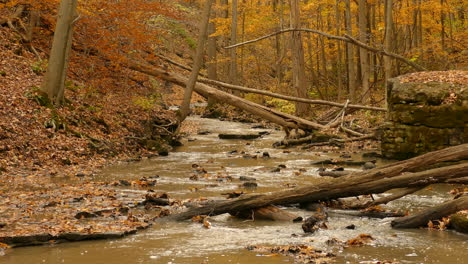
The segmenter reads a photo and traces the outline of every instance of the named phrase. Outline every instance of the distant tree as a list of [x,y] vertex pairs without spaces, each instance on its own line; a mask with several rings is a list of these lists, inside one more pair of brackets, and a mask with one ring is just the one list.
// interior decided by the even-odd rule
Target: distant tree
[[[298,97],[307,98],[307,82],[305,74],[304,50],[303,48],[302,35],[300,31],[296,31],[292,33],[292,53],[291,51],[292,59],[293,83],[296,93]],[[290,15],[292,28],[300,28],[300,8],[298,0],[291,0],[290,2],[291,10]],[[309,114],[310,108],[310,104],[300,103],[296,103],[296,114],[302,116]]]

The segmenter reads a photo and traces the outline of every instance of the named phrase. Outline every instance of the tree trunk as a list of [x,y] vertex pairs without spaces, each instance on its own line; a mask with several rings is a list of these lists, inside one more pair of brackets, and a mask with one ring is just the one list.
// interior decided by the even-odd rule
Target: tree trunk
[[[385,0],[385,7],[384,5],[385,13],[385,32],[384,49],[389,52],[393,52],[393,23],[393,17],[392,13],[393,5],[393,0]],[[389,79],[393,77],[392,59],[388,56],[384,56],[384,73],[385,77],[384,81],[385,91],[385,103],[387,104],[387,98],[388,93],[386,84]]]
[[[346,43],[347,62],[348,72],[348,86],[349,98],[352,103],[357,102],[356,89],[356,69],[354,59],[354,48],[352,44]],[[351,7],[350,0],[345,0],[345,14],[346,32],[348,35],[352,35],[352,28]]]
[[202,65],[204,52],[208,33],[208,25],[211,11],[211,7],[214,0],[206,0],[204,8],[202,15],[202,20],[200,23],[200,29],[196,52],[191,74],[186,84],[185,89],[183,101],[180,111],[179,122],[183,122],[189,113],[190,109],[190,104],[192,93],[194,88]]
[[[223,74],[218,78],[227,82],[230,82],[229,77],[229,63],[227,60],[230,51],[226,50],[223,52],[224,58],[224,62],[222,62],[222,72]],[[221,15],[219,16],[227,20],[229,17],[229,5],[228,0],[220,0],[222,8]],[[229,37],[225,35],[223,35],[222,39],[221,37],[222,46],[226,46],[229,45]]]
[[[292,49],[291,53],[292,59],[293,83],[295,91],[297,96],[303,98],[308,98],[307,91],[307,83],[305,74],[305,70],[304,53],[301,32],[292,32]],[[300,28],[300,11],[299,0],[290,0],[291,10],[291,28]],[[296,114],[299,116],[303,116],[310,115],[310,105],[302,103],[296,103]]]
[[[236,0],[232,0],[232,10],[231,17],[232,15],[231,26],[231,30],[230,41],[231,45],[232,45],[237,43],[237,35],[238,9],[238,1]],[[229,77],[230,83],[234,84],[238,84],[237,59],[237,52],[236,48],[230,50],[230,58]],[[238,92],[233,93],[237,95],[241,94]]]
[[[368,102],[369,86],[369,64],[368,51],[363,48],[359,48],[360,63],[361,69],[361,90],[360,92],[361,102]],[[367,30],[367,0],[358,0],[359,18],[359,40],[366,44],[368,43]]]
[[[337,82],[337,99],[338,101],[342,99],[344,94],[342,86],[342,80],[341,82],[342,76],[342,55],[341,44],[339,41],[337,44],[337,56],[336,60]],[[339,1],[336,1],[335,6],[336,35],[339,36],[341,35],[341,17],[340,13]]]
[[47,94],[49,98],[54,104],[59,105],[63,103],[64,99],[65,80],[68,66],[68,60],[71,48],[73,31],[73,26],[76,15],[77,0],[62,0],[60,4],[56,28],[55,29],[54,35],[47,71],[44,78],[44,82],[41,89]]
[[[214,36],[212,37],[208,37],[207,50],[207,72],[208,78],[214,80],[218,80],[217,63],[217,38],[218,37]],[[215,24],[211,21],[208,26],[208,35],[210,35],[216,32]],[[212,100],[208,100],[208,108],[213,107],[216,101]],[[212,11],[212,18],[216,17],[216,13]]]

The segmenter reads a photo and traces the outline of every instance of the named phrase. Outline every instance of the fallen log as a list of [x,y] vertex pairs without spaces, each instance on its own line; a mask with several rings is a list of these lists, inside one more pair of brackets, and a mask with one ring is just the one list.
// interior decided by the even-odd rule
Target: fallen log
[[218,135],[218,137],[221,139],[232,139],[245,140],[249,140],[256,139],[262,137],[262,134],[232,134],[223,133]]
[[405,214],[401,212],[381,211],[357,211],[353,210],[333,209],[327,209],[327,212],[331,215],[342,215],[360,217],[377,218],[381,219],[391,217],[401,217],[405,215]]
[[[365,135],[361,137],[358,137],[346,139],[331,139],[330,141],[326,142],[313,143],[303,146],[302,149],[308,149],[313,147],[322,146],[332,145],[335,146],[340,146],[344,145],[344,143],[360,141],[367,140],[376,140],[376,136],[373,134],[369,134],[371,135]],[[333,128],[333,124],[329,126]]]
[[303,144],[314,142],[320,143],[321,142],[328,142],[332,139],[339,139],[339,137],[334,135],[330,135],[321,133],[312,133],[311,135],[304,137],[296,139],[285,139],[274,143],[273,145],[274,147],[278,147],[282,146],[286,147]]
[[[205,78],[199,78],[199,81],[203,83],[208,84],[214,85],[232,90],[264,95],[272,97],[296,102],[300,102],[309,104],[324,105],[336,107],[341,107],[341,108],[345,106],[345,104],[323,100],[316,100],[296,97],[284,95],[267,91],[252,88],[236,85],[231,84]],[[369,110],[376,111],[385,112],[388,110],[385,108],[353,104],[349,104],[346,108],[361,110]]]
[[346,171],[342,170],[344,171],[321,171],[319,172],[319,176],[325,177],[324,176],[336,178],[342,177],[348,175],[352,173],[351,171]]
[[[304,130],[316,130],[323,129],[325,126],[301,118],[290,115],[271,109],[222,91],[201,83],[195,83],[194,91],[207,98],[211,98],[220,102],[226,103],[233,106],[270,121],[286,128],[293,129],[300,128]],[[153,76],[158,77],[162,79],[176,84],[182,87],[184,87],[187,80],[188,79],[176,73],[171,73],[161,69],[137,62],[129,61],[127,67],[133,70]]]
[[273,204],[278,205],[284,205],[334,199],[372,193],[381,193],[391,189],[400,188],[422,186],[434,183],[446,182],[447,179],[465,177],[468,173],[468,163],[464,163],[420,172],[411,173],[431,164],[437,163],[450,160],[459,160],[468,159],[468,144],[465,144],[425,154],[408,160],[353,174],[319,184],[265,194],[258,194],[244,195],[236,199],[227,201],[215,202],[209,205],[202,207],[190,209],[188,211],[171,215],[166,219],[177,220],[185,220],[197,215],[215,215],[258,208]]
[[447,180],[447,183],[452,184],[468,184],[468,177],[465,177],[461,178],[451,179]]
[[291,213],[272,205],[264,207],[250,210],[241,211],[230,213],[233,216],[244,219],[255,220],[261,220],[284,221],[302,221],[302,217]]
[[340,200],[340,201],[343,205],[344,208],[349,209],[363,209],[378,205],[385,204],[398,199],[407,195],[418,191],[427,187],[427,185],[425,186],[419,186],[411,188],[405,188],[399,191],[388,196],[387,196],[374,200],[362,202]]
[[427,225],[429,221],[437,220],[450,215],[459,211],[468,209],[468,196],[462,196],[462,197],[444,203],[425,210],[417,214],[393,220],[390,225],[395,228],[415,228],[422,227]]

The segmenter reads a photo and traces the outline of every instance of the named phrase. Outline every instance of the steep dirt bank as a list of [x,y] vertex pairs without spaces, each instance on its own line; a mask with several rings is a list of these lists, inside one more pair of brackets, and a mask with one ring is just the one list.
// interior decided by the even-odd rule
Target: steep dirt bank
[[73,176],[77,174],[90,174],[93,170],[109,161],[122,159],[157,155],[158,150],[149,148],[145,139],[157,140],[158,134],[166,140],[171,139],[170,134],[159,131],[154,125],[163,125],[173,123],[174,114],[152,101],[146,99],[151,92],[152,87],[147,85],[129,86],[116,80],[111,80],[117,88],[107,91],[87,86],[85,82],[68,81],[66,94],[67,102],[63,107],[57,108],[41,106],[42,97],[36,92],[41,83],[45,68],[45,64],[15,41],[15,34],[8,29],[0,27],[0,172],[3,177],[15,177],[15,182],[23,178],[14,176],[49,175],[60,175]]

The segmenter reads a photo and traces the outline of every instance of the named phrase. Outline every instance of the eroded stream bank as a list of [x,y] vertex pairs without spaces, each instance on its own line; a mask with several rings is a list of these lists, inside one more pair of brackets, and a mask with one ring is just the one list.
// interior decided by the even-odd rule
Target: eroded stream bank
[[[467,245],[468,236],[450,231],[418,230],[394,230],[390,228],[390,219],[377,219],[361,218],[339,215],[330,215],[328,228],[306,236],[302,231],[300,223],[293,223],[262,221],[243,221],[224,214],[211,219],[211,229],[206,229],[198,223],[186,222],[172,222],[160,224],[123,239],[79,242],[35,247],[16,248],[12,253],[2,257],[2,263],[136,263],[243,263],[292,263],[294,259],[280,256],[260,256],[244,248],[250,245],[274,245],[305,244],[336,253],[338,257],[335,263],[369,263],[386,260],[404,263],[466,263],[468,258]],[[194,135],[184,141],[184,145],[168,156],[138,162],[109,167],[93,179],[98,181],[137,180],[143,177],[159,176],[155,191],[168,193],[170,197],[180,199],[206,197],[220,198],[222,193],[240,190],[247,192],[262,192],[273,191],[299,185],[312,184],[328,180],[318,175],[317,165],[311,165],[311,161],[338,157],[340,153],[308,152],[293,148],[290,152],[272,148],[272,143],[284,137],[282,132],[266,129],[252,129],[252,124],[242,124],[208,119],[192,118],[199,123],[202,129],[211,132],[205,135]],[[405,210],[430,206],[449,199],[448,191],[453,187],[446,185],[439,185],[405,197],[389,204],[388,208]],[[374,240],[367,246],[344,248],[327,245],[326,241],[334,239],[346,241],[364,233],[372,236]],[[218,140],[218,133],[243,133],[269,131],[259,140]],[[245,189],[239,186],[244,182],[239,180],[240,175],[255,178],[258,185],[257,189]],[[198,179],[194,181],[194,163],[206,171],[195,175]],[[289,210],[305,217],[310,213],[289,207]],[[357,228],[353,230],[344,228],[353,223]],[[352,156],[360,160],[361,154],[357,153]],[[136,192],[146,192],[140,189],[131,189]],[[279,164],[286,167],[277,171]],[[270,158],[264,157],[264,152],[268,153]]]

